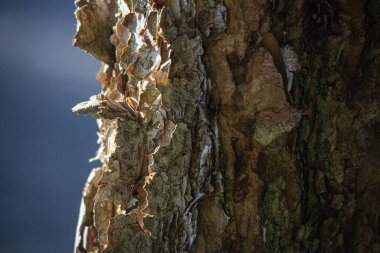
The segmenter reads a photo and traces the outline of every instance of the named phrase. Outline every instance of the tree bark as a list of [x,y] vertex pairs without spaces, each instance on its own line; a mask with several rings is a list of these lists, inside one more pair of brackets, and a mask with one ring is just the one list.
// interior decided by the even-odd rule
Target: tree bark
[[96,157],[104,165],[93,170],[85,186],[74,252],[362,252],[380,252],[380,99],[380,3],[376,0],[288,0],[221,0],[173,1],[165,0],[76,0],[78,26],[73,43],[103,63],[97,77],[102,86],[102,92],[73,108],[76,113],[90,114],[98,119],[100,148]]

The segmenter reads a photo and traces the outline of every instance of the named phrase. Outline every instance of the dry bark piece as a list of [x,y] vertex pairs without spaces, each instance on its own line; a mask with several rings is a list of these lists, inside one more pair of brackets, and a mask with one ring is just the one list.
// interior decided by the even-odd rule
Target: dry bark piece
[[303,111],[294,109],[289,107],[277,112],[271,111],[265,111],[261,112],[256,115],[255,120],[254,139],[261,144],[265,146],[269,144],[274,140],[283,134],[288,133],[297,126],[303,114]]
[[75,246],[80,252],[89,252],[96,251],[98,246],[97,241],[97,232],[93,224],[94,224],[93,216],[94,214],[94,198],[96,194],[98,188],[98,184],[100,180],[102,172],[101,168],[94,168],[91,172],[83,190],[83,198],[81,204],[80,212],[78,221],[78,225],[76,233]]
[[159,28],[158,34],[168,42],[170,43],[172,41],[178,36],[178,29],[174,24],[174,15],[171,9],[167,7],[163,7],[160,12],[159,15]]
[[217,3],[215,7],[204,9],[200,11],[196,14],[196,21],[198,26],[206,37],[210,36],[211,32],[214,32],[214,34],[222,32],[225,30],[226,26],[227,15],[225,6],[221,3]]
[[112,29],[108,21],[108,17],[109,15],[107,7],[103,0],[82,0],[77,3],[77,7],[75,14],[78,22],[77,25],[77,31],[73,40],[73,45],[80,48],[89,53],[94,57],[99,60],[112,66],[114,59],[114,52],[113,47],[109,40],[112,32]]
[[112,68],[108,65],[104,63],[103,62],[101,67],[102,68],[100,68],[96,78],[100,82],[102,86],[102,90],[104,91],[110,86],[112,75]]
[[123,101],[119,102],[113,100],[103,95],[99,95],[95,96],[91,96],[89,101],[83,102],[73,107],[72,111],[82,115],[89,114],[97,118],[101,117],[105,119],[113,119],[118,117],[121,118],[128,118],[137,121],[139,116],[135,109],[132,108],[128,103]]
[[286,68],[287,78],[287,91],[290,91],[292,88],[293,78],[294,72],[298,71],[300,69],[300,65],[298,62],[298,56],[294,50],[290,45],[286,45],[285,47],[281,49],[283,60],[285,64]]

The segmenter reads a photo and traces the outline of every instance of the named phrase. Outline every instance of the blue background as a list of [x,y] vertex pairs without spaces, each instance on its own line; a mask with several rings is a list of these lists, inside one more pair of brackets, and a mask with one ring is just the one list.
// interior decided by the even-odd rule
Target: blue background
[[0,168],[0,253],[42,253],[46,252],[63,253],[72,252],[82,188],[91,169],[98,165],[88,163],[88,159],[94,156],[97,148],[96,123],[93,118],[76,115],[70,111],[74,105],[99,92],[100,84],[94,79],[101,64],[90,56],[71,46],[76,27],[73,1],[43,0],[2,1],[0,5]]

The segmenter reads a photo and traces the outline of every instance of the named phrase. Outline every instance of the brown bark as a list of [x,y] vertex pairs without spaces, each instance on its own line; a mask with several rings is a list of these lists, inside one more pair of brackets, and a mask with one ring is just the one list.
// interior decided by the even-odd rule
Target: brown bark
[[74,43],[104,63],[97,77],[102,85],[102,93],[76,106],[74,112],[94,115],[99,121],[100,148],[96,159],[102,160],[103,166],[94,170],[84,190],[82,213],[78,226],[76,252],[380,252],[380,177],[378,160],[380,156],[379,77],[380,4],[373,0],[327,0],[316,2],[308,0],[272,1],[261,0],[177,1],[78,0],[77,7],[78,28]]

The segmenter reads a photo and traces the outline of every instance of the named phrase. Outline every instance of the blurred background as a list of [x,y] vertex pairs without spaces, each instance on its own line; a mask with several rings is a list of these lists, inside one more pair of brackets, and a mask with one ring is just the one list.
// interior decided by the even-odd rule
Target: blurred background
[[88,159],[94,156],[97,148],[96,121],[90,117],[77,116],[70,111],[73,106],[99,92],[100,85],[95,78],[100,64],[90,56],[71,46],[76,27],[74,12],[74,1],[46,0],[29,1],[21,0],[19,1],[3,1],[0,5],[0,95],[0,170],[0,253],[43,253],[47,252],[62,253],[72,252],[82,189],[90,170],[98,164],[88,163]]

